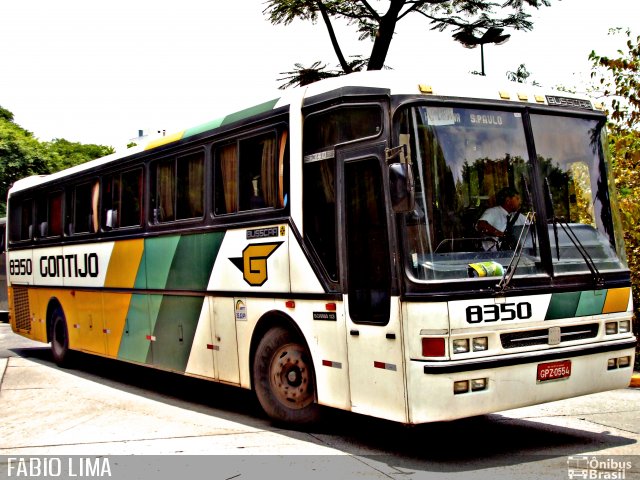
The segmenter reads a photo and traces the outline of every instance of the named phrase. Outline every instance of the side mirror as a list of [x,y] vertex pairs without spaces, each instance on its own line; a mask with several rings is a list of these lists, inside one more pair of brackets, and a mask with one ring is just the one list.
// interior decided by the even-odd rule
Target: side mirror
[[390,196],[394,213],[406,213],[414,210],[415,206],[415,190],[413,172],[410,164],[406,163],[391,163],[389,166],[389,174]]

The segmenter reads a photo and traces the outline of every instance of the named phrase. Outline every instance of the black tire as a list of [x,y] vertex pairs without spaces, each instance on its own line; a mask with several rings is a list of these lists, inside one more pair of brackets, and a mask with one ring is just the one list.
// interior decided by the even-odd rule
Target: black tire
[[51,349],[54,362],[61,367],[69,367],[71,363],[71,352],[69,348],[69,338],[66,320],[64,314],[60,308],[56,308],[52,315],[51,344]]
[[315,400],[315,382],[311,357],[305,345],[288,330],[281,327],[275,327],[268,331],[261,340],[257,348],[253,365],[253,374],[256,395],[260,404],[267,415],[276,421],[299,426],[312,424],[318,421],[320,409]]

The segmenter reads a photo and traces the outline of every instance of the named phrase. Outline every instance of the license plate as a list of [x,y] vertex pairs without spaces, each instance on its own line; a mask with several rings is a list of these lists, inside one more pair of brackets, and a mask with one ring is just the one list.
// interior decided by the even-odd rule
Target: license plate
[[537,369],[537,381],[542,382],[567,378],[571,375],[571,360],[565,360],[563,361],[551,362],[538,364]]

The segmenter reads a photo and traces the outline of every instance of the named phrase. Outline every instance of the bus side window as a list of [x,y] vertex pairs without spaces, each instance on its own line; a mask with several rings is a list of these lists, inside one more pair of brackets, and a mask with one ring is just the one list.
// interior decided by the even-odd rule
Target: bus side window
[[197,218],[202,217],[204,210],[204,151],[199,151],[190,154],[178,157],[177,162],[176,171],[177,181],[175,186],[176,190],[176,219],[182,219]]
[[238,202],[237,191],[237,174],[238,168],[237,149],[237,143],[233,143],[216,149],[215,156],[214,178],[215,186],[214,210],[215,214],[220,214],[233,213],[237,211]]
[[142,169],[138,168],[121,174],[120,187],[120,202],[116,209],[117,222],[119,222],[120,227],[129,227],[140,226],[142,222],[143,188],[143,182]]
[[33,213],[32,209],[33,203],[31,199],[22,200],[12,199],[10,206],[10,214],[9,237],[10,241],[20,241],[29,240],[32,238],[33,228]]
[[194,219],[201,218],[204,213],[204,160],[205,156],[203,151],[199,151],[177,157],[166,158],[151,164],[151,199],[152,203],[151,220],[154,223],[170,222],[175,220]]
[[102,211],[102,225],[105,230],[110,230],[118,227],[119,197],[120,199],[120,174],[103,176],[102,185],[102,201],[101,205]]
[[250,210],[275,206],[277,193],[275,181],[276,177],[276,136],[274,131],[269,133],[248,139],[240,142],[239,181],[240,193],[239,210]]
[[68,225],[68,231],[70,234],[91,233],[97,232],[99,220],[98,214],[99,192],[99,180],[94,181],[81,184],[76,186],[73,191],[72,213],[67,217],[73,219]]
[[275,130],[217,147],[214,152],[214,214],[219,215],[265,208],[283,208],[285,204],[285,193],[286,157],[288,153],[287,132],[282,130],[280,137]]
[[129,227],[136,227],[141,225],[142,221],[142,168],[137,168],[132,170],[105,176],[102,183],[102,223],[103,229],[108,230]]
[[152,222],[157,223],[175,220],[174,206],[175,176],[175,161],[172,157],[160,161],[154,162],[151,167],[152,177],[152,192],[153,208],[152,213],[153,215]]
[[39,198],[36,203],[36,225],[39,227],[37,233],[39,238],[56,237],[62,235],[62,215],[63,191],[58,191]]

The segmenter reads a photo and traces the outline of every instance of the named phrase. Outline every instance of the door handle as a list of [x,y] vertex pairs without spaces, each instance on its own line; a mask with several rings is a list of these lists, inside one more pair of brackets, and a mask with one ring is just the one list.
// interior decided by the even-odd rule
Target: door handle
[[350,335],[355,336],[359,336],[359,331],[357,330],[350,330]]

